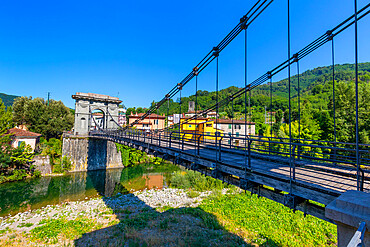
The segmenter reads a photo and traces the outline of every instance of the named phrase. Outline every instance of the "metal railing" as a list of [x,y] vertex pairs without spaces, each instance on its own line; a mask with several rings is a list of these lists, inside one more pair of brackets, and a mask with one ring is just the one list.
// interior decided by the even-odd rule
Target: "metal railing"
[[[296,173],[296,167],[306,167],[333,174],[356,178],[359,185],[359,190],[364,191],[364,181],[369,179],[368,175],[370,171],[370,145],[366,144],[360,144],[360,160],[359,177],[357,177],[356,150],[356,145],[352,143],[333,142],[314,140],[293,139],[289,143],[289,138],[228,134],[188,132],[181,131],[157,130],[149,132],[135,129],[120,130],[114,129],[108,129],[103,132],[98,130],[90,132],[90,136],[100,136],[115,139],[125,138],[140,141],[149,145],[156,145],[167,148],[174,149],[182,152],[186,149],[188,153],[197,156],[202,156],[202,150],[211,150],[215,152],[215,161],[222,161],[222,153],[231,153],[243,155],[249,160],[246,163],[247,169],[251,169],[251,159],[255,158],[267,160],[287,165],[291,168],[291,179],[295,181]],[[290,157],[290,146],[292,151]]]

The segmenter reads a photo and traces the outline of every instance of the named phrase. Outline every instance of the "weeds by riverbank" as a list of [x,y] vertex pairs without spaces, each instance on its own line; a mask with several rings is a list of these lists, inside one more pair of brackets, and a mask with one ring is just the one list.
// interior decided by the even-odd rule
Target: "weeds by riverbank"
[[335,246],[336,234],[334,225],[310,216],[304,217],[302,213],[293,211],[275,202],[246,193],[234,187],[229,189],[217,190],[210,192],[198,192],[194,190],[169,189],[157,190],[149,190],[126,195],[119,194],[109,198],[98,198],[83,202],[75,202],[49,207],[31,212],[27,212],[1,221],[0,228],[0,244],[7,246],[21,245],[26,246],[39,246],[51,244],[58,246],[147,246],[291,246]]

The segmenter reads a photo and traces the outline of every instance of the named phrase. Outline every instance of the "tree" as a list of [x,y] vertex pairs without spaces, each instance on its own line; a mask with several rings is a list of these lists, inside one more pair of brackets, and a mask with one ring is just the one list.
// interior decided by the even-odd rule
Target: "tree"
[[13,127],[12,114],[12,109],[13,108],[9,107],[6,109],[1,99],[0,100],[0,138],[5,134],[7,130]]
[[30,131],[40,133],[47,139],[53,138],[59,138],[63,132],[67,130],[71,130],[74,122],[74,116],[69,108],[68,108],[60,101],[50,100],[48,105],[44,99],[38,98],[32,99],[32,97],[20,97],[15,100],[13,107],[13,120],[17,125],[22,124],[27,125]]
[[10,166],[12,162],[10,158],[11,156],[11,148],[9,144],[10,140],[10,135],[6,133],[12,126],[13,128],[12,115],[12,110],[9,106],[6,110],[1,98],[0,100],[0,170],[6,169]]
[[232,107],[227,107],[226,110],[227,117],[230,118],[230,119],[235,117],[235,115],[233,111]]
[[272,127],[273,131],[277,137],[278,134],[279,129],[280,130],[281,123],[282,125],[283,111],[280,109],[276,112],[275,117],[275,122]]
[[12,162],[12,166],[13,165],[18,169],[22,168],[22,166],[31,162],[34,156],[34,153],[30,145],[27,145],[23,142],[22,142],[19,147],[16,148],[12,150],[11,156],[10,158]]

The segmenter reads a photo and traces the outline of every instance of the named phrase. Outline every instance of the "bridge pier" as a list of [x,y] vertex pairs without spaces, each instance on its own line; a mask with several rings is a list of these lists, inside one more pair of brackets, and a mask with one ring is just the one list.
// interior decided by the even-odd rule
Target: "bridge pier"
[[71,136],[64,136],[63,141],[62,156],[66,156],[71,159],[72,167],[71,171],[83,171],[104,169],[111,168],[123,168],[121,153],[118,151],[114,142],[107,140],[95,138],[84,136],[77,136],[73,135]]
[[362,246],[370,246],[370,231],[369,233],[370,225],[370,193],[361,192],[352,190],[344,193],[328,205],[325,209],[325,216],[334,221],[337,225],[338,243],[338,247],[347,246],[350,241],[358,229],[362,221],[366,223],[367,230],[365,229],[364,241]]

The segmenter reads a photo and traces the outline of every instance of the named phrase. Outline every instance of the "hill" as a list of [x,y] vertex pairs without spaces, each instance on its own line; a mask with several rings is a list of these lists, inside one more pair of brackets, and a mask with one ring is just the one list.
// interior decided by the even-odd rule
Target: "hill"
[[[299,75],[300,85],[300,90],[302,99],[309,97],[313,104],[326,104],[332,90],[332,66],[325,66],[305,71]],[[279,109],[285,111],[288,107],[288,79],[272,82],[272,88],[273,104],[270,108],[270,88],[269,84],[264,84],[252,90],[251,106],[260,111],[264,111],[265,107],[269,110],[275,111]],[[335,65],[335,80],[347,82],[354,80],[354,64],[344,64],[342,65]],[[203,90],[198,90],[198,101],[199,109],[206,109],[216,103],[216,92],[210,92]],[[366,82],[370,81],[370,62],[359,64],[359,79]],[[291,94],[293,101],[297,101],[298,89],[298,76],[296,75],[291,78]],[[238,91],[240,88],[232,86],[219,91],[219,101]],[[234,112],[243,112],[245,98],[241,97],[234,100]],[[174,100],[176,101],[171,100],[169,106],[169,114],[179,113],[179,99]],[[195,101],[195,95],[182,98],[182,103],[181,112],[188,112],[188,101]],[[163,113],[167,114],[167,104],[164,104],[158,111],[159,115]],[[231,107],[231,103],[226,106],[220,108],[220,112],[224,112]],[[312,96],[315,96],[313,100]]]
[[6,107],[8,106],[12,106],[15,99],[16,98],[20,96],[10,95],[9,95],[2,93],[0,93],[0,98]]

